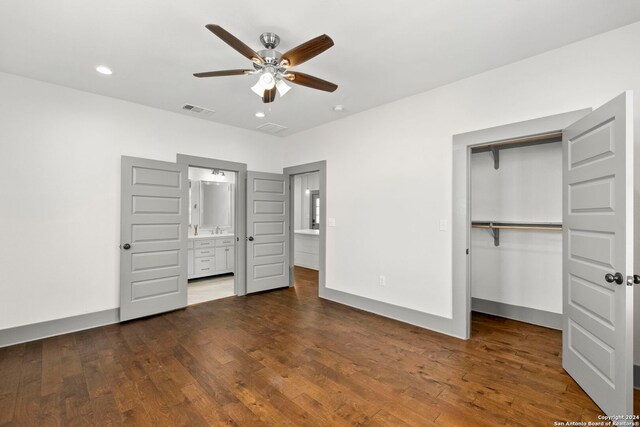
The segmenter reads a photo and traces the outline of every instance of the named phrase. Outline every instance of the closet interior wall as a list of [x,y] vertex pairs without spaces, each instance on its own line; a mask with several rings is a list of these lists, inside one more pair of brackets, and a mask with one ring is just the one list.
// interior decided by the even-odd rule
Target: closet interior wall
[[[499,246],[495,246],[494,238],[489,229],[471,228],[471,298],[562,314],[562,232],[555,230],[523,230],[501,229],[499,233]],[[560,142],[499,150],[499,168],[494,170],[494,157],[490,151],[471,154],[471,221],[534,223],[562,223],[562,146]]]

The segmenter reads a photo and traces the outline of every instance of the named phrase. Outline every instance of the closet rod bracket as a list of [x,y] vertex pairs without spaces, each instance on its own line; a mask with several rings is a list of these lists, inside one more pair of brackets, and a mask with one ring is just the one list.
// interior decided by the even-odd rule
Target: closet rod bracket
[[494,169],[497,170],[499,169],[499,148],[495,147],[496,146],[491,146],[490,149],[493,157],[494,163]]
[[492,236],[494,240],[494,246],[498,247],[499,245],[500,247],[500,229],[498,228],[490,228],[488,229]]

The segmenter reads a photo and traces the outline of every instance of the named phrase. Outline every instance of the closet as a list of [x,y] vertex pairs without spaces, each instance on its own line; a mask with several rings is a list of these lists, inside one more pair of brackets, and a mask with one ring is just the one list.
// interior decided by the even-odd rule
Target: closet
[[561,329],[562,295],[562,133],[556,132],[525,139],[516,138],[498,143],[474,146],[471,150],[470,162],[471,238],[471,284],[472,310]]

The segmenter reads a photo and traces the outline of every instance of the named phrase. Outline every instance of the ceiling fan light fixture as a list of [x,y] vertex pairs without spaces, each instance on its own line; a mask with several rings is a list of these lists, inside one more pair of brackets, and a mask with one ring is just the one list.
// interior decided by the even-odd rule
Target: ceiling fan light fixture
[[265,90],[269,90],[273,88],[276,84],[275,78],[274,77],[271,73],[267,72],[265,72],[260,76],[259,81],[260,86]]
[[251,87],[251,90],[257,95],[262,98],[263,94],[264,94],[264,90],[260,83],[260,81],[258,81],[255,85]]
[[281,97],[282,97],[292,88],[280,79],[278,82],[277,80],[276,87],[278,92],[280,96]]

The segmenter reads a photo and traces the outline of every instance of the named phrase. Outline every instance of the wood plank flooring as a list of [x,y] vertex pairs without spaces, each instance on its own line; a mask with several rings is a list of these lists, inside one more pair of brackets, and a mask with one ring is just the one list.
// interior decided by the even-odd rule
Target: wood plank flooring
[[313,270],[296,268],[296,287],[252,296],[228,298],[153,317],[32,342],[0,349],[0,425],[36,426],[61,425],[156,425],[322,426],[363,425],[379,426],[480,425],[553,425],[553,421],[597,421],[600,410],[561,368],[561,332],[485,315],[474,315],[472,340],[463,341],[317,298],[317,276]]

